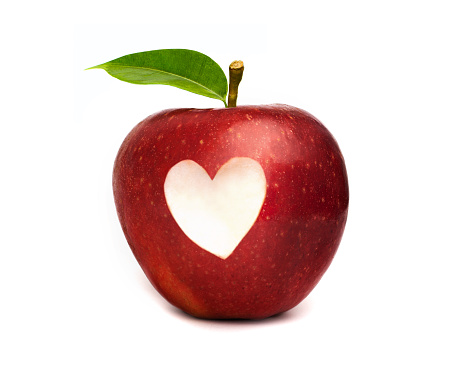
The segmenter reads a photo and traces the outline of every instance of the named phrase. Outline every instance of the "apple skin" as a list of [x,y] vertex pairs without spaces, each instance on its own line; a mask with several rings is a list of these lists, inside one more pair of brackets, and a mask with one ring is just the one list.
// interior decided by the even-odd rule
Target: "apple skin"
[[[173,305],[195,317],[211,319],[263,319],[291,309],[298,304],[311,292],[331,263],[341,240],[348,213],[349,191],[345,163],[337,143],[328,130],[314,117],[303,110],[285,105],[263,105],[216,109],[171,109],[149,116],[135,127],[124,140],[115,160],[113,176],[113,187],[117,213],[129,246],[150,282],[163,297]],[[250,157],[262,165],[267,181],[265,200],[255,223],[231,255],[227,259],[222,259],[200,248],[183,233],[170,213],[164,194],[164,182],[169,169],[182,160],[190,159],[199,163],[213,179],[221,166],[234,157]]]

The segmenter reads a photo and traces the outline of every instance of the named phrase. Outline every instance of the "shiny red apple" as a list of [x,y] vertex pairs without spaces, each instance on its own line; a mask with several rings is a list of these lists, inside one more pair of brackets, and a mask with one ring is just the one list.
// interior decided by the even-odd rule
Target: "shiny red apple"
[[137,260],[148,278],[161,295],[178,308],[198,318],[221,319],[237,318],[258,319],[269,317],[293,308],[311,292],[331,263],[342,237],[347,217],[349,196],[347,175],[343,156],[333,136],[317,119],[305,111],[286,105],[265,105],[215,109],[180,109],[166,110],[148,117],[136,126],[125,139],[119,151],[114,165],[113,186],[117,212],[127,240]]

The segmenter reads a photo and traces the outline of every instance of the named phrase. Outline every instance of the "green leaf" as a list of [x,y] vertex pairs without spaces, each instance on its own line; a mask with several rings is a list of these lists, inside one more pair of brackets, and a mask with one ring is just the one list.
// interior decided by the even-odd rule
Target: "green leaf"
[[112,76],[123,81],[136,84],[160,84],[173,86],[193,93],[220,100],[227,106],[226,99],[228,86],[227,79],[223,71],[219,65],[206,55],[195,51],[184,49],[162,49],[158,50],[130,54],[96,66],[87,69],[94,69],[98,68],[103,69]]

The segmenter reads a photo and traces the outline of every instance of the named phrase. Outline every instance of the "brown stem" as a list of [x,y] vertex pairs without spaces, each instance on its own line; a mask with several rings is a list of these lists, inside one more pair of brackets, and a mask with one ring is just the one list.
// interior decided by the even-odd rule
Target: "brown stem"
[[230,81],[229,86],[228,103],[228,107],[236,107],[237,97],[239,84],[241,81],[244,69],[244,65],[242,61],[235,61],[230,64],[229,69]]

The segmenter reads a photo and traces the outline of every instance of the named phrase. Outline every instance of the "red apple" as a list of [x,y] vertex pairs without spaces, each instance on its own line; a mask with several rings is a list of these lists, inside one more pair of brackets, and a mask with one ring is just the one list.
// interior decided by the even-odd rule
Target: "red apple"
[[317,119],[305,111],[287,105],[267,105],[214,109],[180,109],[166,110],[148,117],[136,126],[125,139],[119,151],[114,165],[113,184],[116,207],[125,236],[137,260],[148,278],[161,295],[173,305],[196,317],[215,319],[241,318],[246,319],[261,319],[289,310],[298,304],[311,292],[331,263],[340,242],[347,219],[349,192],[344,159],[333,136]]

